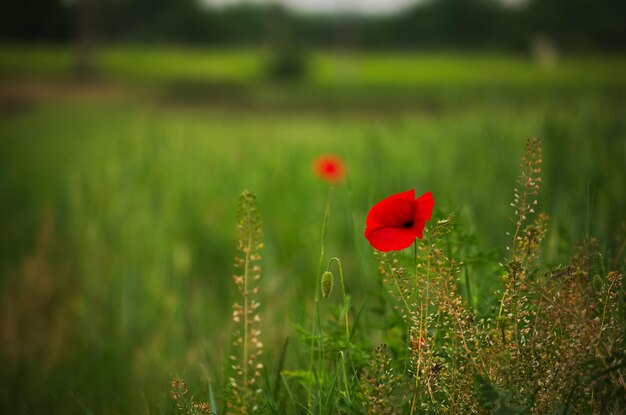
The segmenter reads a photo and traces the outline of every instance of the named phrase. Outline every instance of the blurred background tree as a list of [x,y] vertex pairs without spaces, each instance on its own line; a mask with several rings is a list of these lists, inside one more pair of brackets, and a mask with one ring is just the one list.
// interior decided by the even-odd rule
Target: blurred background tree
[[498,0],[430,0],[422,1],[396,12],[383,14],[333,13],[307,13],[297,12],[276,4],[235,3],[228,6],[216,7],[194,0],[97,0],[75,1],[53,0],[5,0],[0,7],[0,39],[6,41],[33,41],[66,42],[77,32],[75,14],[79,15],[79,22],[90,18],[84,10],[92,7],[99,21],[91,21],[90,26],[105,41],[167,42],[185,44],[221,44],[254,45],[265,44],[276,31],[276,16],[280,14],[279,24],[289,28],[290,36],[303,40],[311,46],[333,46],[347,42],[365,49],[380,48],[449,47],[457,49],[482,48],[519,51],[527,49],[534,37],[539,34],[551,38],[558,47],[571,51],[600,50],[623,50],[626,44],[626,4],[619,0],[533,0],[513,2]]

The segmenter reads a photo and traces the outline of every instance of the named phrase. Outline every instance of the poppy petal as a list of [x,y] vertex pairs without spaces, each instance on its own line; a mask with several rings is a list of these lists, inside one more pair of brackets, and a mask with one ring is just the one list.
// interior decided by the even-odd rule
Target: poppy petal
[[424,223],[431,219],[434,205],[434,200],[431,192],[426,192],[415,200],[415,222],[423,221]]
[[367,228],[365,231],[365,237],[374,248],[380,251],[386,252],[396,250],[401,250],[407,248],[414,242],[416,234],[415,230],[411,228],[379,227],[381,228]]
[[423,219],[416,219],[413,228],[414,235],[418,238],[421,239],[423,238],[423,231],[425,227],[426,221]]
[[415,212],[415,193],[413,188],[411,190],[393,195],[380,201],[372,207],[367,216],[366,221],[366,227],[371,228],[385,227],[388,226],[401,228],[409,221],[414,220]]

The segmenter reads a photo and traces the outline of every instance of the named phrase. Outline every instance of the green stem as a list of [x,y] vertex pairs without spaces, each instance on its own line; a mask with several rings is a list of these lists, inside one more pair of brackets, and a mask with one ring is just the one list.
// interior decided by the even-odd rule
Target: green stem
[[[312,324],[312,328],[311,332],[315,339],[316,329],[319,334],[317,337],[318,350],[321,350],[323,344],[321,338],[322,334],[322,330],[319,312],[320,285],[318,280],[321,273],[325,251],[325,239],[328,220],[330,215],[333,190],[333,186],[329,186],[326,205],[322,224],[320,242],[320,253],[315,278],[314,314]],[[314,338],[311,342],[310,353],[310,371],[313,371],[314,359],[314,351],[313,344]],[[311,388],[308,388],[307,405],[310,409],[311,405],[312,395]],[[319,357],[317,360],[319,370]]]
[[345,363],[345,355],[343,351],[340,351],[342,365],[343,379],[346,396],[347,399],[349,404],[351,402],[348,384],[347,377],[347,375]]
[[[243,282],[243,334],[244,338],[243,343],[243,369],[242,367],[243,375],[243,381],[242,388],[247,396],[248,384],[248,358],[249,320],[248,322],[249,306],[248,279],[250,264],[250,256],[252,249],[252,230],[249,224],[248,226],[248,231],[246,248],[245,253],[245,260]],[[246,213],[247,215],[247,223],[250,224],[251,220],[250,217],[250,209],[248,208]]]
[[327,271],[330,271],[330,268],[333,262],[336,262],[338,267],[341,285],[342,291],[342,297],[344,309],[345,324],[346,336],[346,342],[347,340],[346,346],[347,348],[350,341],[350,335],[348,313],[348,307],[344,281],[341,262],[337,257],[333,257],[329,262],[327,267]]
[[471,291],[471,286],[469,274],[468,267],[466,264],[464,267],[464,276],[466,288],[467,299],[469,306],[470,310],[473,310],[473,301]]

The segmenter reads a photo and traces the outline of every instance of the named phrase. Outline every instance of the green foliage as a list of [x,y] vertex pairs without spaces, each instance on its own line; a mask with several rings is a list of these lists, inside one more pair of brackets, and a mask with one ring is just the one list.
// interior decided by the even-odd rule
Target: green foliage
[[[534,222],[528,222],[535,213],[543,154],[540,141],[533,139],[528,141],[512,206],[514,210],[512,244],[504,274],[505,287],[497,316],[479,320],[457,292],[456,280],[460,267],[437,246],[451,234],[454,216],[439,220],[430,226],[423,241],[416,241],[413,267],[404,264],[398,253],[378,253],[379,268],[393,303],[383,331],[389,333],[399,326],[403,332],[395,350],[383,345],[369,353],[369,337],[344,342],[339,315],[330,314],[318,333],[299,330],[303,346],[312,348],[311,371],[285,371],[289,382],[298,382],[303,389],[302,395],[290,393],[293,405],[317,413],[489,413],[503,415],[561,413],[620,413],[624,408],[623,362],[615,361],[613,349],[624,342],[622,275],[617,272],[607,274],[592,243],[576,253],[566,267],[557,267],[543,278],[536,273],[542,239],[546,233],[547,217],[540,213]],[[592,282],[588,276],[589,270],[600,271],[607,282]],[[344,301],[344,307],[336,309],[347,318],[348,308]],[[600,372],[602,377],[602,392],[597,387]],[[597,294],[589,296],[594,286]]]
[[476,377],[476,381],[478,385],[481,403],[484,408],[490,410],[493,415],[519,415],[527,412],[528,408],[524,408],[511,404],[508,395],[495,385],[491,384],[487,379],[477,375]]
[[[444,254],[438,244],[446,240],[452,229],[453,215],[432,224],[423,241],[415,245],[414,267],[403,265],[398,253],[378,253],[381,275],[394,303],[382,331],[391,332],[399,325],[404,333],[394,350],[383,344],[368,354],[368,340],[342,342],[341,318],[330,317],[317,335],[301,329],[300,336],[305,347],[321,347],[313,351],[312,371],[285,371],[291,381],[297,380],[308,394],[290,395],[295,407],[307,408],[314,413],[451,413],[489,413],[503,415],[562,413],[620,413],[624,408],[623,363],[615,359],[613,350],[624,342],[622,275],[617,272],[607,274],[592,243],[576,253],[566,267],[557,267],[543,278],[536,273],[542,239],[546,233],[547,217],[539,213],[533,223],[528,220],[535,214],[543,155],[540,142],[535,139],[528,141],[512,206],[514,210],[512,245],[504,275],[505,287],[496,319],[489,317],[479,320],[457,292],[456,277],[459,273],[458,265]],[[604,276],[594,283],[587,277],[590,269]],[[594,286],[596,293],[590,296]]]

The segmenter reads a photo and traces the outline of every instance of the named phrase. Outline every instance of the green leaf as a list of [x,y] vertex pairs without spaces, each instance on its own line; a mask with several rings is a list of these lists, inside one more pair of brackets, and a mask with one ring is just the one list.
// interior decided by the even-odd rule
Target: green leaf
[[479,388],[481,405],[487,409],[491,409],[493,415],[518,415],[526,413],[529,408],[510,403],[510,399],[507,393],[503,391],[497,386],[484,377],[477,375],[476,378]]

